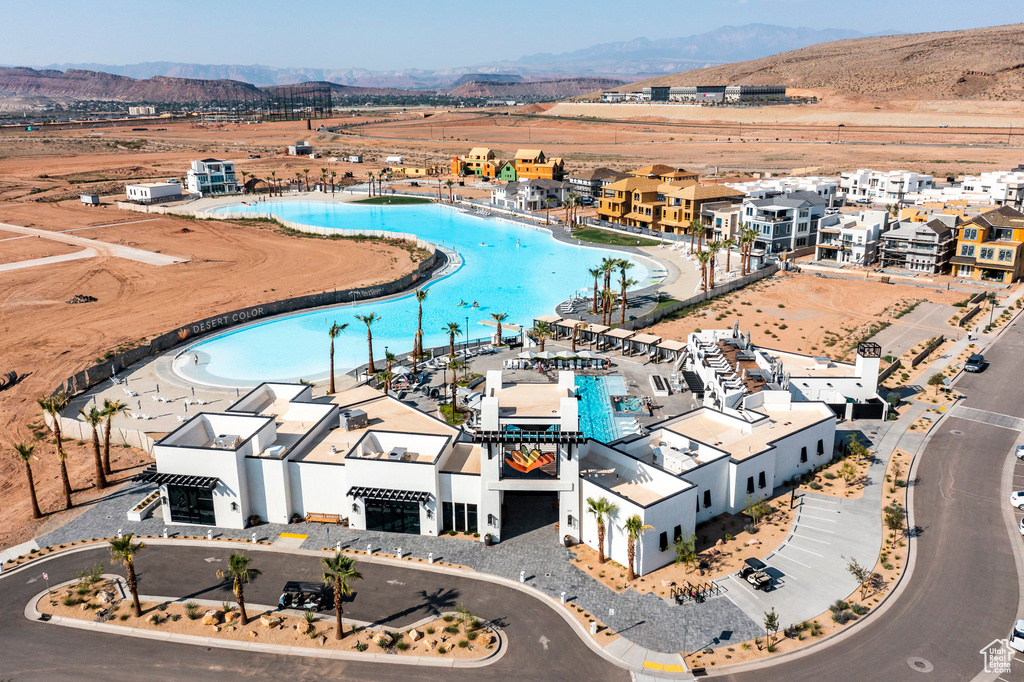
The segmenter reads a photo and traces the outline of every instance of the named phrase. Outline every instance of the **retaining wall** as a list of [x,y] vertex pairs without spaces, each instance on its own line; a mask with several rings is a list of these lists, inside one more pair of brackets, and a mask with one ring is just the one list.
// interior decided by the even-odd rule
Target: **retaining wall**
[[940,335],[933,340],[926,348],[912,359],[911,367],[915,368],[922,362],[937,348],[945,341],[944,335]]

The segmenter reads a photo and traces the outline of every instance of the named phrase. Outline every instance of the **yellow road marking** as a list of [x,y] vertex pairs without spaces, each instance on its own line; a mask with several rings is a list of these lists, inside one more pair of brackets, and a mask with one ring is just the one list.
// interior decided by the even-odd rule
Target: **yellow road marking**
[[648,661],[644,661],[643,667],[659,671],[665,671],[665,666],[661,664],[655,663]]

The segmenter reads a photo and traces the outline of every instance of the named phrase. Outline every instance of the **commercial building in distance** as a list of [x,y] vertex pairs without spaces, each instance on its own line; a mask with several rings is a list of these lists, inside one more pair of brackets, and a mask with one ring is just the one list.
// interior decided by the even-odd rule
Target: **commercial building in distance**
[[126,185],[126,195],[128,201],[143,204],[150,204],[182,200],[182,186],[179,180],[170,180],[165,182],[138,183]]
[[299,141],[294,144],[288,146],[288,154],[294,156],[307,156],[313,153],[313,147],[306,141]]

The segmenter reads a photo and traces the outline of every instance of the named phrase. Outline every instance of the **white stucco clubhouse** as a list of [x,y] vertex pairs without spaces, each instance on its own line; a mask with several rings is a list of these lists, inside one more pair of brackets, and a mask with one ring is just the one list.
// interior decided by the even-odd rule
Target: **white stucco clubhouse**
[[[157,442],[154,449],[155,464],[141,478],[159,484],[166,522],[245,529],[251,516],[273,523],[287,523],[295,516],[337,515],[355,528],[437,536],[449,530],[466,531],[500,543],[506,518],[518,512],[505,493],[547,493],[557,500],[560,536],[597,547],[596,519],[587,512],[587,498],[609,498],[619,509],[607,524],[606,552],[613,560],[626,564],[625,520],[635,514],[654,529],[641,537],[635,567],[641,575],[674,560],[673,542],[694,532],[696,525],[725,512],[740,512],[753,501],[771,496],[777,486],[831,459],[837,421],[824,383],[857,384],[853,366],[841,366],[813,390],[797,390],[805,377],[789,378],[785,386],[768,380],[744,384],[742,397],[708,375],[704,407],[646,426],[646,431],[605,444],[581,434],[573,371],[559,371],[557,383],[505,383],[501,370],[488,371],[476,429],[453,426],[365,385],[315,400],[308,385],[264,383],[220,413],[200,413]],[[745,343],[733,330],[722,330],[714,340],[706,333],[688,340],[702,366],[708,347],[696,354],[699,344]]]

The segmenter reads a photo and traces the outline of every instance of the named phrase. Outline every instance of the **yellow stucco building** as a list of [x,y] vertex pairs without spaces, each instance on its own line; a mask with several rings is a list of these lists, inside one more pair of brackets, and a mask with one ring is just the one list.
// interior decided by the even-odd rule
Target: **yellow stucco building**
[[981,281],[1001,282],[1009,284],[1020,279],[1024,273],[1024,258],[1021,253],[1024,242],[1024,214],[1012,208],[1005,206],[984,213],[961,225],[957,230],[957,242],[955,254],[950,260],[954,275]]

